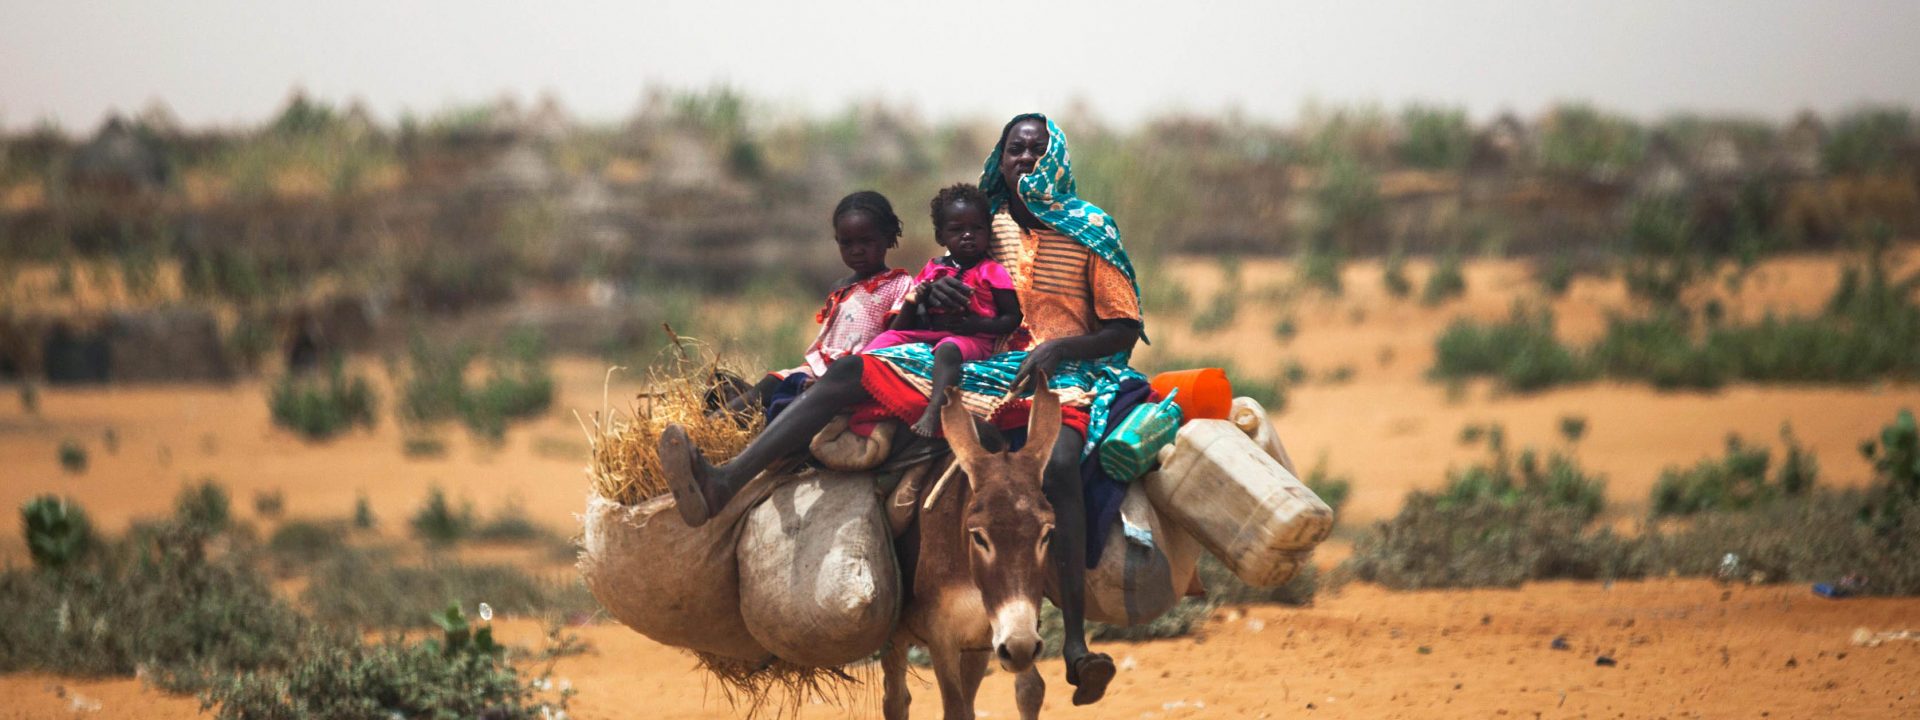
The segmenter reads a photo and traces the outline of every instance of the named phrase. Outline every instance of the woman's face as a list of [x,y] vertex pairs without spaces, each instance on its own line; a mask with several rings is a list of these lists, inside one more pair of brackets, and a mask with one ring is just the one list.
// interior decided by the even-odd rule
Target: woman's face
[[1000,160],[1000,170],[1004,181],[1010,190],[1018,190],[1018,178],[1033,171],[1039,159],[1045,155],[1050,140],[1045,121],[1037,117],[1019,122],[1008,131]]

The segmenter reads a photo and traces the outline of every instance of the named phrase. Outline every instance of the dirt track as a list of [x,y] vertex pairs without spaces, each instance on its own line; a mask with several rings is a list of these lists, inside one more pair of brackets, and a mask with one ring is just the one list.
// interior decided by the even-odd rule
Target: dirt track
[[[1906,640],[1859,648],[1850,639],[1856,630],[1920,629],[1920,600],[1831,600],[1817,598],[1802,587],[1722,588],[1704,580],[1613,584],[1545,583],[1518,590],[1398,593],[1357,586],[1306,609],[1224,609],[1192,639],[1101,646],[1125,667],[1105,702],[1073,709],[1057,660],[1042,665],[1050,684],[1045,716],[1061,718],[1896,718],[1920,715],[1920,642]],[[578,718],[724,718],[737,716],[680,652],[654,644],[615,624],[579,629],[595,650],[560,662],[555,673],[580,691],[571,714]],[[197,714],[198,702],[142,690],[134,680],[76,681],[33,675],[0,676],[1,718],[67,718],[77,697],[101,703],[97,717],[189,718]],[[1011,675],[993,673],[980,693],[980,717],[1013,718]],[[850,707],[806,706],[803,718],[878,717],[876,696],[867,690]],[[916,717],[937,717],[938,699],[928,671],[913,683]],[[509,642],[536,643],[542,629],[531,621],[510,621],[500,627]],[[1570,650],[1553,650],[1552,640],[1564,634]],[[1602,653],[1618,661],[1613,668],[1594,664]]]

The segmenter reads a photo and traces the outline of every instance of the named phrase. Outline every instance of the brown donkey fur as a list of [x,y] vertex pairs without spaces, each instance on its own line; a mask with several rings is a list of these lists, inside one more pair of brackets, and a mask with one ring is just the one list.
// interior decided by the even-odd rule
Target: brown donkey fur
[[968,482],[921,492],[940,492],[919,514],[917,529],[905,542],[919,544],[912,575],[912,594],[883,660],[885,680],[884,709],[887,720],[905,720],[911,698],[906,685],[906,652],[912,644],[929,649],[947,720],[973,720],[973,705],[989,656],[996,657],[1004,670],[1017,673],[1016,698],[1022,718],[1037,718],[1045,686],[1033,663],[1043,646],[1038,630],[1040,603],[1054,576],[1048,557],[1055,515],[1042,490],[1042,476],[1061,426],[1060,400],[1049,390],[1035,393],[1025,448],[1013,453],[988,452],[982,445],[973,419],[952,391],[942,410],[943,429]]

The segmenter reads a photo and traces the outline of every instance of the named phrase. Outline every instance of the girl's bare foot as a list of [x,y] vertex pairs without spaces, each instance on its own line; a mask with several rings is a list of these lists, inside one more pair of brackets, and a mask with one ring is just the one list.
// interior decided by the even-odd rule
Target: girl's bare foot
[[716,493],[705,473],[709,468],[683,427],[675,424],[664,429],[659,439],[658,452],[668,486],[674,497],[679,514],[689,526],[697,527],[706,523],[715,511],[724,504],[724,499],[713,497]]
[[920,419],[911,425],[910,430],[921,437],[932,438],[939,433],[941,426],[939,405],[930,403],[927,410]]

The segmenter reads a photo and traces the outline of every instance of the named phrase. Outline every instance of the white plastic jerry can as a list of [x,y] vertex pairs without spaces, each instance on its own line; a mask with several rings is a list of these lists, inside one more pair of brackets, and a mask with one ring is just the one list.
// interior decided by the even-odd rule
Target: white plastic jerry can
[[1310,559],[1312,550],[1328,537],[1334,523],[1331,508],[1233,422],[1200,418],[1181,427],[1173,444],[1161,452],[1161,468],[1142,479],[1154,506],[1187,531],[1248,585],[1271,588],[1288,582]]

